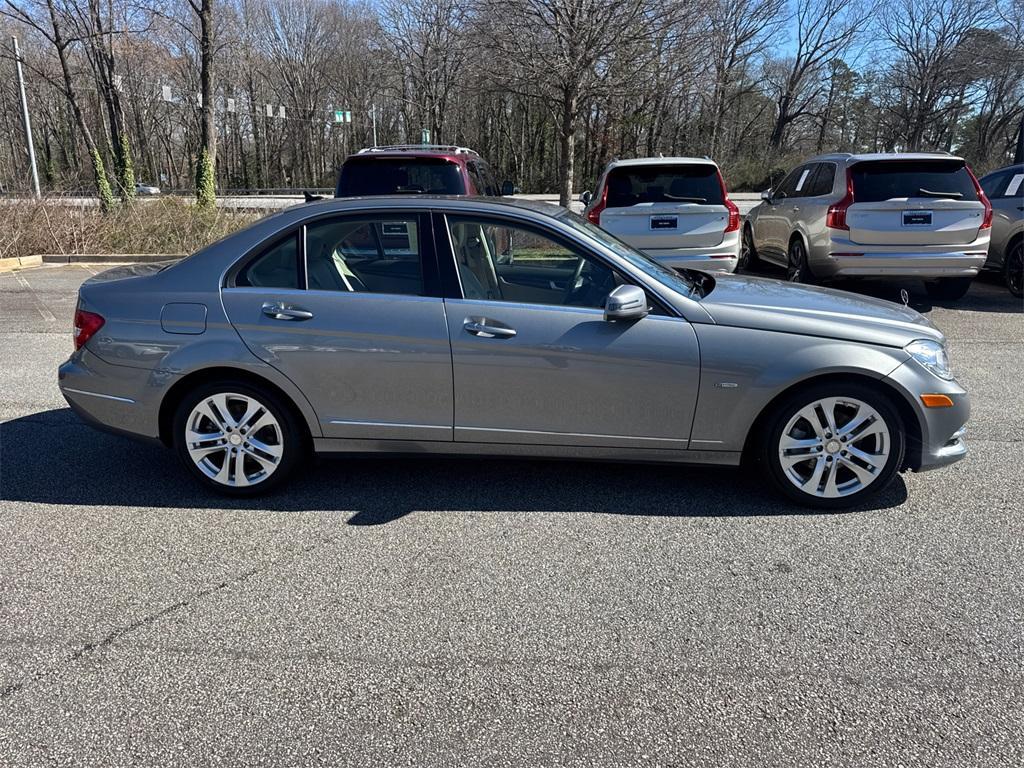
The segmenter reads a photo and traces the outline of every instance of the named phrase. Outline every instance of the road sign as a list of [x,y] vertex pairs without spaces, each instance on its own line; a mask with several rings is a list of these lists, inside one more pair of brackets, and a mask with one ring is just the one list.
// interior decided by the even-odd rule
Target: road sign
[[334,123],[352,123],[352,112],[348,110],[334,110]]
[[421,144],[426,145],[430,143],[430,129],[424,127],[421,131]]

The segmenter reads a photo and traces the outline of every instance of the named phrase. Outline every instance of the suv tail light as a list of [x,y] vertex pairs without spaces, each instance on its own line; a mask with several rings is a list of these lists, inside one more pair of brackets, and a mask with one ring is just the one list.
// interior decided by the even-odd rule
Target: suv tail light
[[105,323],[105,319],[101,315],[76,308],[74,319],[74,341],[75,349],[77,350],[84,346],[88,341]]
[[980,185],[975,175],[969,166],[965,166],[968,172],[976,190],[978,201],[982,203],[984,207],[984,211],[983,220],[980,229],[988,229],[992,227],[993,213],[993,208],[989,200]]
[[606,179],[602,189],[601,196],[597,203],[586,215],[588,220],[593,224],[599,226],[600,224],[600,213],[606,208],[607,204],[608,187]]
[[828,208],[826,219],[826,227],[833,229],[837,229],[849,231],[849,227],[846,220],[847,210],[854,202],[854,193],[852,172],[848,167],[846,170],[846,193],[842,199]]
[[724,232],[728,233],[739,230],[740,226],[740,211],[734,202],[729,198],[725,182],[720,170],[717,171],[718,178],[721,188],[724,204],[728,211],[728,221]]

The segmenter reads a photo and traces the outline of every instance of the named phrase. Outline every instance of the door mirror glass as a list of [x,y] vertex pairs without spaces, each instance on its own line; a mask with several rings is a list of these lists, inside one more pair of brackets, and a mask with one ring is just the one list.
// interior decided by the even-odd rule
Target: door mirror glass
[[502,183],[501,192],[501,196],[511,196],[520,193],[520,189],[510,180],[506,180]]
[[589,191],[585,191],[580,194],[579,198],[579,202],[586,206],[591,202],[592,198],[592,193]]
[[645,317],[650,311],[645,292],[640,287],[632,285],[621,285],[609,294],[606,301],[604,316],[606,321],[636,320]]
[[762,191],[760,196],[762,200],[770,203],[772,200],[772,189],[767,189],[769,190]]

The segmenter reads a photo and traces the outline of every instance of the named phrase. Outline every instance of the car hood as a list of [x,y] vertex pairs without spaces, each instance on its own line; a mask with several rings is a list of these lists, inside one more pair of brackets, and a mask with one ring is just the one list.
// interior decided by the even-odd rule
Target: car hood
[[908,306],[843,291],[748,276],[724,275],[715,277],[715,287],[700,302],[716,324],[752,328],[900,347],[916,339],[927,338],[942,342],[943,336],[928,319]]

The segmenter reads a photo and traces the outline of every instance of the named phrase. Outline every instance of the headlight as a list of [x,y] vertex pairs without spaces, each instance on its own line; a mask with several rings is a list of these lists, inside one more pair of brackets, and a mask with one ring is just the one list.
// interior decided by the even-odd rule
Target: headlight
[[949,366],[948,356],[943,345],[931,340],[915,340],[904,348],[914,359],[930,371],[942,379],[949,380],[953,379]]

